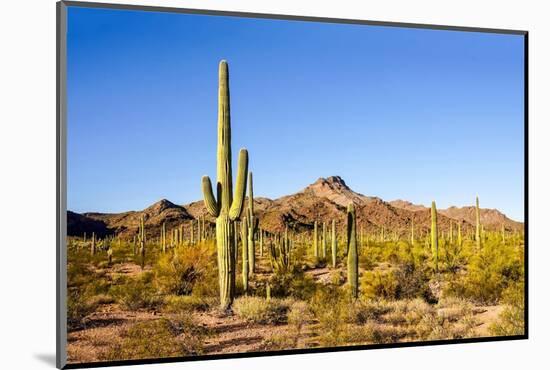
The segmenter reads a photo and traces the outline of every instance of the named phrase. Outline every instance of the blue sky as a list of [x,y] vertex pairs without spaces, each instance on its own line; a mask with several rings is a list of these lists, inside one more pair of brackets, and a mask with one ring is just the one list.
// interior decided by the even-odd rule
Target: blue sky
[[523,220],[524,176],[523,90],[523,36],[511,35],[258,19],[68,7],[68,208],[77,212],[92,211],[114,212],[143,209],[163,197],[180,204],[201,199],[200,178],[205,174],[216,176],[217,77],[218,63],[222,58],[229,61],[234,165],[240,147],[248,148],[256,195],[274,198],[298,191],[322,176],[339,175],[356,191],[388,200],[403,199],[427,205],[434,199],[440,208],[472,204],[477,193],[482,207],[497,208],[516,220]]

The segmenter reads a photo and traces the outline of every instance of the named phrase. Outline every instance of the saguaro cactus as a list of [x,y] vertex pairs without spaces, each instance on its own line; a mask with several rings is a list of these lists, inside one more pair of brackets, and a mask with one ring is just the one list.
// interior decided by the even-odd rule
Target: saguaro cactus
[[475,209],[476,220],[475,239],[478,251],[481,247],[481,233],[480,220],[479,203],[479,199],[476,195],[476,211]]
[[163,253],[167,252],[166,251],[166,224],[167,223],[163,222],[161,232],[161,244]]
[[96,245],[95,232],[92,232],[92,236],[91,247],[90,251],[91,255],[94,255],[96,251]]
[[322,257],[325,258],[326,258],[327,245],[327,237],[326,228],[326,224],[327,223],[323,222],[322,239]]
[[349,203],[347,211],[347,247],[348,251],[347,260],[347,265],[348,281],[350,285],[352,298],[358,298],[358,253],[357,246],[356,223],[356,215],[353,203]]
[[460,247],[462,244],[462,235],[461,226],[462,222],[459,221],[458,223],[457,238],[457,243]]
[[437,214],[436,205],[435,201],[432,201],[431,208],[431,244],[434,263],[435,271],[438,272],[438,242],[437,219]]
[[242,251],[242,275],[243,289],[245,293],[248,291],[248,281],[250,270],[249,272],[248,251],[248,231],[249,231],[247,218],[245,217],[242,222],[241,229]]
[[257,228],[257,220],[254,215],[253,178],[252,172],[249,172],[248,181],[249,191],[248,214],[248,252],[249,273],[254,275],[255,267],[255,236]]
[[337,247],[336,230],[336,226],[334,218],[332,221],[331,240],[332,260],[332,267],[335,268],[337,263]]
[[213,193],[210,179],[207,175],[202,178],[202,189],[206,208],[210,215],[216,218],[216,235],[218,262],[220,294],[220,304],[222,309],[226,310],[230,308],[234,298],[235,284],[235,257],[234,228],[233,223],[240,215],[242,211],[244,198],[246,191],[246,177],[248,170],[248,153],[246,149],[241,149],[239,155],[235,194],[233,194],[231,146],[230,101],[228,63],[223,59],[219,65],[218,117],[217,169],[217,199]]
[[140,246],[140,253],[141,259],[140,263],[141,269],[143,269],[145,264],[145,240],[146,240],[144,224],[144,216],[142,215],[140,219],[139,233],[138,237]]
[[314,223],[314,230],[313,241],[314,255],[315,257],[319,257],[318,242],[318,225],[316,220]]

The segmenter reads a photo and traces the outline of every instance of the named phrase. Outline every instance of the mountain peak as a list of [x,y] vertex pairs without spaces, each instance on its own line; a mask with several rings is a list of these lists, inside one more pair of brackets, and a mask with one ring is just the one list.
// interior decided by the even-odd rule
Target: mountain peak
[[178,207],[178,206],[168,200],[163,198],[150,206],[143,211],[147,213],[159,214],[163,211],[167,209]]
[[314,196],[322,198],[326,198],[335,203],[341,206],[347,207],[351,201],[357,204],[363,204],[367,199],[366,197],[350,189],[343,179],[339,176],[330,176],[326,178],[321,177],[312,184],[305,188],[303,192],[308,193]]
[[330,176],[326,178],[321,177],[318,179],[312,184],[309,187],[327,186],[335,189],[339,189],[340,188],[350,190],[350,189],[346,184],[344,180],[339,176]]

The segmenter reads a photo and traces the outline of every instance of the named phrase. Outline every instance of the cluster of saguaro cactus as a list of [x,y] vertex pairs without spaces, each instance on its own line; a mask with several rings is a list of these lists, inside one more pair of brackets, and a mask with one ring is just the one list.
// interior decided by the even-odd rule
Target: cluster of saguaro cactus
[[438,272],[438,261],[439,255],[438,240],[437,217],[437,212],[436,205],[435,201],[432,201],[431,208],[431,245],[435,271]]
[[213,194],[211,180],[207,175],[202,178],[202,187],[206,209],[210,215],[216,218],[216,236],[220,293],[220,304],[222,309],[226,310],[230,308],[234,299],[235,285],[235,255],[234,222],[241,214],[246,190],[246,177],[248,170],[248,153],[245,148],[240,150],[235,195],[233,191],[231,145],[230,105],[229,80],[229,74],[227,62],[223,59],[219,65],[218,116],[217,170],[217,200]]
[[356,216],[355,209],[353,203],[349,203],[347,211],[347,251],[348,249],[347,258],[347,266],[348,280],[351,290],[352,298],[358,298],[358,251],[357,246],[356,223]]
[[272,267],[274,271],[284,272],[290,270],[292,266],[291,259],[291,252],[293,243],[289,236],[288,231],[288,227],[285,227],[285,231],[283,235],[278,234],[273,238],[271,238],[270,245],[270,260]]

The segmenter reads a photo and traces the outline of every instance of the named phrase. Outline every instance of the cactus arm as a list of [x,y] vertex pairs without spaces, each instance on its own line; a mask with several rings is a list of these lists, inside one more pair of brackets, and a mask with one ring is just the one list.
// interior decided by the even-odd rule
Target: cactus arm
[[220,209],[217,202],[213,194],[210,177],[206,176],[202,176],[202,189],[204,201],[205,206],[209,214],[214,217],[218,217]]
[[236,181],[236,187],[234,196],[229,213],[229,218],[233,221],[239,217],[242,211],[246,190],[247,183],[248,163],[248,153],[246,149],[241,149],[239,154],[238,165],[238,171]]

